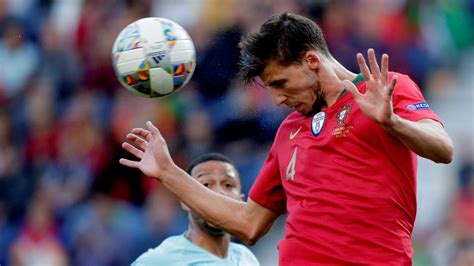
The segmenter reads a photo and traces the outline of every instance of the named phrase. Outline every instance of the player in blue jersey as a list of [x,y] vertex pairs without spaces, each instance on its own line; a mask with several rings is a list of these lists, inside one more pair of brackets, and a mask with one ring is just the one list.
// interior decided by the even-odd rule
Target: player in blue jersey
[[[188,212],[189,224],[188,230],[181,235],[169,237],[162,242],[159,246],[144,253],[132,264],[133,266],[146,265],[255,265],[259,265],[256,258],[248,248],[243,245],[230,242],[229,234],[207,222],[193,212],[185,205],[181,203],[182,207]],[[216,192],[228,197],[238,200],[243,200],[243,194],[241,194],[241,186],[239,173],[231,160],[222,154],[216,153],[209,153],[201,156],[194,160],[187,169],[188,173],[201,184]]]

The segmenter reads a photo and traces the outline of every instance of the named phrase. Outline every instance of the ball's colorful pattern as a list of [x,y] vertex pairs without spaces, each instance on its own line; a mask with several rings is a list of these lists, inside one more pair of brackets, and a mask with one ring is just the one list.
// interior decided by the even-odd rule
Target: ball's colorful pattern
[[124,28],[115,41],[112,52],[113,63],[115,71],[119,80],[124,87],[136,94],[147,97],[160,97],[170,94],[186,85],[189,81],[195,69],[195,50],[192,40],[187,32],[178,24],[170,20],[162,18],[145,18],[136,21]]

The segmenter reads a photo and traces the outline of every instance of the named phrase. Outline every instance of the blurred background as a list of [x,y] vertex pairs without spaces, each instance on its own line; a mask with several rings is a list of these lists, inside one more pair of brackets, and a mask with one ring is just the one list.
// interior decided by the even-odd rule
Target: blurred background
[[[182,233],[187,227],[187,218],[175,197],[157,182],[119,164],[117,159],[128,155],[119,148],[128,131],[151,120],[156,123],[167,140],[176,163],[184,168],[196,156],[209,151],[220,151],[235,160],[242,176],[243,188],[246,195],[266,155],[278,126],[290,110],[275,107],[266,89],[251,86],[243,88],[234,82],[239,54],[237,44],[244,33],[255,31],[273,13],[289,11],[310,17],[322,27],[334,57],[354,72],[358,72],[355,54],[373,46],[378,53],[385,52],[390,55],[390,70],[409,74],[420,86],[433,109],[438,113],[455,144],[455,160],[449,165],[439,165],[420,158],[418,181],[418,211],[413,240],[415,250],[414,265],[474,265],[474,32],[474,1],[470,0],[336,0],[332,1],[314,0],[35,0],[0,0],[0,265],[128,265],[141,253],[157,245],[168,236]],[[174,20],[187,29],[194,41],[197,52],[197,68],[190,84],[174,95],[158,99],[148,99],[133,95],[119,85],[111,65],[111,47],[121,29],[135,20],[150,16],[159,16]],[[283,216],[268,234],[252,249],[263,265],[277,265],[277,241],[283,237]]]

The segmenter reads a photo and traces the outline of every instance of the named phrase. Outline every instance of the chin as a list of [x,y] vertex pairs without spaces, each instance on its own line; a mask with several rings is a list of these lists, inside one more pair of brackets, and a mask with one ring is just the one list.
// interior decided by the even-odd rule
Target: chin
[[211,236],[216,237],[222,237],[226,235],[226,232],[211,224],[207,222],[196,214],[192,212],[191,211],[191,215],[193,222],[194,220],[195,225],[199,227],[203,232]]
[[311,109],[312,110],[310,110],[304,115],[307,116],[311,116],[321,111],[323,106],[325,105],[325,102],[323,101],[316,101],[313,105]]
[[308,117],[314,115],[316,113],[314,108],[310,108],[312,109],[307,110],[309,109],[305,109],[298,112],[305,116]]
[[214,237],[222,237],[226,235],[226,233],[225,231],[214,226],[206,222],[205,221],[204,226],[202,229],[208,234]]

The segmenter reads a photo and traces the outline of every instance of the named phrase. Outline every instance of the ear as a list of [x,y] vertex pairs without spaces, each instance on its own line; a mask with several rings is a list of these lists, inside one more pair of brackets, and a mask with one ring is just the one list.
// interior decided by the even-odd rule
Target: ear
[[307,63],[310,69],[318,69],[321,63],[321,58],[319,54],[314,50],[308,50],[303,57],[303,61]]
[[189,212],[190,210],[190,208],[185,204],[181,201],[180,202],[181,208],[186,211]]

